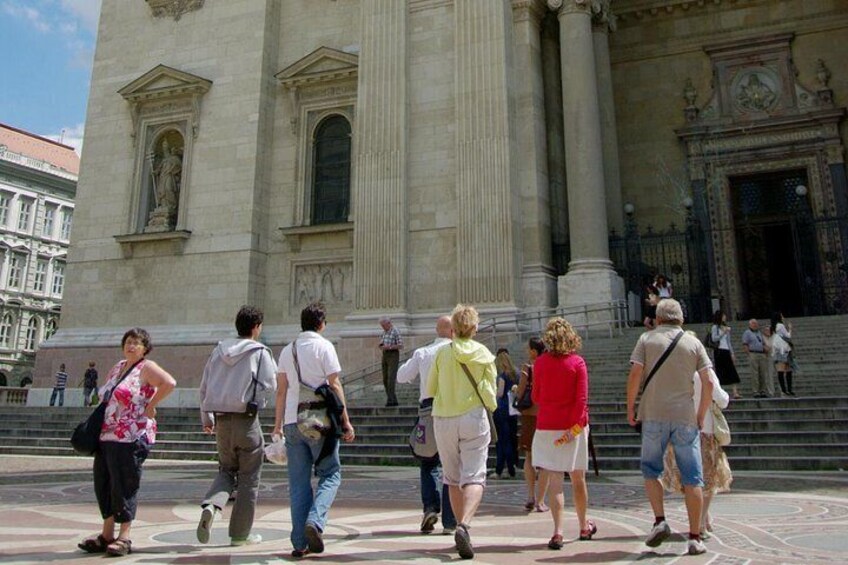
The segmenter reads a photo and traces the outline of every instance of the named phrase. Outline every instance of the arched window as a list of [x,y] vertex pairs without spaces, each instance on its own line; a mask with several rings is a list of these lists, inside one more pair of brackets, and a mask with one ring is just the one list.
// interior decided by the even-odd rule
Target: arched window
[[351,130],[350,124],[344,117],[336,115],[327,118],[320,123],[316,130],[314,145],[312,201],[312,224],[321,224],[346,222],[348,218],[350,202]]
[[11,314],[7,313],[2,318],[0,321],[0,347],[9,348],[11,340],[13,325],[13,319]]
[[25,348],[27,350],[33,350],[36,348],[38,332],[38,319],[35,317],[33,317],[28,321],[26,333]]

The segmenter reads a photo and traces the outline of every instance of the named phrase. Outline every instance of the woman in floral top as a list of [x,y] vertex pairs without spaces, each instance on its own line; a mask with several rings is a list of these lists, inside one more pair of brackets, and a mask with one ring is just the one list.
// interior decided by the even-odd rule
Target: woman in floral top
[[[126,555],[132,552],[130,529],[136,513],[142,465],[155,441],[156,427],[156,406],[171,393],[176,384],[174,378],[157,364],[145,358],[152,348],[149,334],[142,328],[133,328],[126,332],[122,339],[124,359],[116,364],[109,373],[106,384],[99,391],[100,398],[107,403],[99,450],[94,454],[94,489],[104,523],[101,534],[85,540],[77,546],[88,553],[104,553],[117,556]],[[119,524],[119,533],[115,535],[115,523]]]

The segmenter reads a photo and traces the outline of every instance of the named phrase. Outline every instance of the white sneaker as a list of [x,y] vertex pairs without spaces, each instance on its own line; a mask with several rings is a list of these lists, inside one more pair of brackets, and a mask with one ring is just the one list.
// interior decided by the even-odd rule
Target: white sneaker
[[442,535],[454,535],[456,530],[456,528],[444,527],[442,531]]
[[258,534],[250,534],[245,538],[241,539],[231,538],[231,546],[238,546],[253,545],[258,544],[262,542],[262,536]]
[[198,541],[203,544],[208,543],[210,536],[211,528],[215,518],[220,511],[212,504],[202,505],[202,511],[201,516],[196,533]]
[[664,520],[653,526],[649,536],[644,543],[650,547],[657,547],[666,539],[670,536],[671,532],[670,528],[666,521]]
[[699,555],[704,553],[708,550],[705,545],[701,540],[693,539],[689,539],[687,542],[687,553],[690,555]]

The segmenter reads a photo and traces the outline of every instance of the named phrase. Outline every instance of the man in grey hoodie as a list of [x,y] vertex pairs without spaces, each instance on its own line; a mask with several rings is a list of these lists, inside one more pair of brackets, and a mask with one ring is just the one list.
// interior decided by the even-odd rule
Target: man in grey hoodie
[[276,392],[276,364],[269,349],[258,341],[264,319],[262,311],[252,306],[243,306],[237,314],[235,322],[239,337],[235,339],[225,339],[217,345],[205,367],[200,388],[201,418],[204,432],[216,434],[219,471],[202,504],[201,518],[197,530],[198,542],[208,543],[212,524],[234,491],[237,493],[229,525],[231,544],[236,546],[261,543],[261,536],[250,533],[253,524],[263,456],[264,442],[257,409],[264,407],[268,396]]

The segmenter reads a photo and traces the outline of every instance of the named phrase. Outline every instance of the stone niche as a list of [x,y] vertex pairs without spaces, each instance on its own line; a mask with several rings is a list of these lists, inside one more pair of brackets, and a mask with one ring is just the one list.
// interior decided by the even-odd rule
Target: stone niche
[[134,246],[155,241],[170,243],[178,253],[190,233],[186,224],[186,204],[191,186],[190,181],[193,143],[198,134],[201,98],[211,87],[211,81],[164,65],[159,65],[117,91],[129,104],[132,126],[134,161],[130,212],[125,233],[115,237],[122,247],[125,256],[132,256]]
[[[846,110],[835,106],[832,91],[827,84],[830,74],[823,61],[819,60],[816,68],[805,69],[805,75],[815,77],[816,86],[801,84],[792,57],[793,34],[785,33],[725,42],[703,47],[712,64],[713,90],[704,106],[696,106],[698,95],[689,79],[683,89],[685,126],[675,131],[686,147],[689,176],[695,211],[707,235],[708,253],[713,257],[711,283],[713,296],[721,298],[726,312],[732,317],[745,310],[731,183],[732,177],[796,170],[803,171],[808,183],[809,207],[814,220],[843,217],[847,212],[843,143],[838,133]],[[840,234],[823,236],[819,233],[817,247],[823,255],[844,255],[848,249]],[[818,278],[825,283],[841,275],[830,264],[822,264]]]

